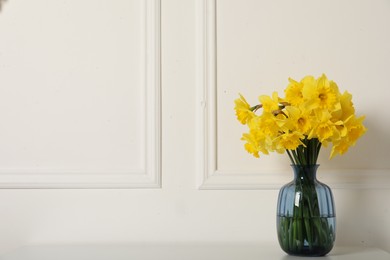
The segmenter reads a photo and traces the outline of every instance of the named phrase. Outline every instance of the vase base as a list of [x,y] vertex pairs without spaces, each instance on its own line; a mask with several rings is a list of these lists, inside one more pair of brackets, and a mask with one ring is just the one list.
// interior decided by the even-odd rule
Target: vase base
[[333,248],[313,248],[309,249],[303,249],[299,251],[288,251],[283,249],[283,251],[289,255],[303,257],[319,257],[327,255],[331,250]]

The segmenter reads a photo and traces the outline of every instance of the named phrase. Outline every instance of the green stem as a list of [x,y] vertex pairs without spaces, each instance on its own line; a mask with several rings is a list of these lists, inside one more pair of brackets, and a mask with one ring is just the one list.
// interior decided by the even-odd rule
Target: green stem
[[300,145],[299,147],[298,145],[297,152],[303,165],[307,165],[307,159],[305,155],[306,152],[304,151],[306,150],[303,145]]
[[313,165],[317,164],[317,161],[321,147],[321,142],[316,138],[311,139],[307,139],[307,137],[304,137],[306,138],[302,140],[303,145],[299,145],[295,150],[286,150],[287,153],[292,164],[297,165]]
[[317,141],[317,147],[316,151],[317,149],[316,160],[317,161],[319,154],[322,144],[322,143],[318,141],[318,138]]
[[309,148],[310,163],[311,165],[315,164],[315,158],[316,150],[315,139],[310,139],[309,142],[309,146],[308,150]]
[[295,164],[294,160],[289,150],[286,150],[287,153],[289,157],[292,164]]
[[297,156],[297,151],[296,150],[292,150],[292,153],[294,157],[296,164],[297,165],[302,165],[302,162],[300,160],[298,154]]

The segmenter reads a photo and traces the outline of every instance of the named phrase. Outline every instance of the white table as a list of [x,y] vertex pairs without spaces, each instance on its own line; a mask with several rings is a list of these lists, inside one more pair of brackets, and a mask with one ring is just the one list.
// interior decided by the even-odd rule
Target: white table
[[331,260],[390,260],[390,254],[382,250],[371,248],[335,248],[325,258],[305,257],[296,257],[287,255],[275,246],[249,245],[216,245],[209,244],[205,245],[123,245],[112,245],[66,246],[33,246],[23,247],[0,257],[1,260],[155,260],[159,259],[168,260],[281,260],[314,259],[318,260],[322,259]]

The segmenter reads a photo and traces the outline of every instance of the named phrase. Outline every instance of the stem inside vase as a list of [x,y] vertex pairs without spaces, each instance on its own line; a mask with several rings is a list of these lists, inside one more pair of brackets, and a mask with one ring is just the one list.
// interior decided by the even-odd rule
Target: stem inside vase
[[288,184],[282,187],[279,195],[277,217],[277,225],[279,242],[282,249],[289,254],[296,255],[302,255],[319,256],[327,254],[332,248],[335,238],[335,218],[333,201],[333,197],[330,188],[316,179],[316,172],[319,165],[301,166],[293,165],[294,173],[294,180]]

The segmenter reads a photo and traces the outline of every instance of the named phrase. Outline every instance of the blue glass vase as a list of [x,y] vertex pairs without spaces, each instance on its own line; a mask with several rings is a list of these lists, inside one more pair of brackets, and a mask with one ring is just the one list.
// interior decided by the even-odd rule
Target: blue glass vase
[[323,256],[330,252],[333,247],[335,239],[335,212],[333,196],[330,188],[316,179],[317,169],[319,165],[292,165],[294,173],[294,177],[293,181],[285,185],[280,189],[277,207],[277,230],[279,243],[281,247],[287,254],[303,256]]

